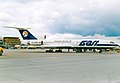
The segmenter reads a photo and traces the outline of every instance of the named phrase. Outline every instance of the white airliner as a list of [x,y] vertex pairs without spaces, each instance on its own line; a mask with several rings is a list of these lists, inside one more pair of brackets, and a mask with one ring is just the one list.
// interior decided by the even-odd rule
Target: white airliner
[[[89,50],[90,51],[96,52],[96,50],[100,52],[98,53],[104,52],[102,51],[114,50],[119,49],[119,45],[114,42],[106,40],[98,39],[80,39],[76,40],[70,39],[72,40],[65,39],[61,40],[63,39],[56,39],[50,40],[46,39],[42,40],[39,40],[28,31],[28,28],[24,29],[26,28],[21,28],[15,27],[3,26],[9,28],[14,28],[18,30],[19,30],[20,33],[23,39],[23,40],[27,41],[27,45],[30,46],[36,46],[34,47],[39,48],[46,49],[46,52],[54,52],[55,49],[55,52],[62,52],[62,49],[68,49],[68,53],[71,48],[73,51],[80,52],[85,52]],[[50,50],[47,50],[48,49]]]

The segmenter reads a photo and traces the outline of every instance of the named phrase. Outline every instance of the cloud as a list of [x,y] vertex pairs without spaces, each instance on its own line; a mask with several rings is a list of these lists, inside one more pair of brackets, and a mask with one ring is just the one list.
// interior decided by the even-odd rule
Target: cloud
[[[119,12],[120,5],[120,1],[118,0],[74,0],[75,1],[71,0],[0,0],[1,4],[0,2],[0,24],[3,25],[7,25],[21,27],[31,27],[32,29],[31,31],[36,35],[40,35],[46,33],[58,34],[56,33],[65,34],[63,33],[83,35],[85,36],[98,34],[108,36],[119,36],[120,34],[120,29],[119,31],[120,24],[120,20],[119,22],[120,16],[120,10]],[[3,31],[2,34],[5,34],[5,31]],[[16,32],[12,34],[13,35],[17,34],[16,33]]]

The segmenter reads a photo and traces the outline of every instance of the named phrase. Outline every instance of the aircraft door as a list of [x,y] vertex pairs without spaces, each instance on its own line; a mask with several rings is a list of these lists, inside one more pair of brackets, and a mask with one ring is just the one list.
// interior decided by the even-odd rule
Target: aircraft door
[[43,41],[41,41],[41,45],[43,45]]

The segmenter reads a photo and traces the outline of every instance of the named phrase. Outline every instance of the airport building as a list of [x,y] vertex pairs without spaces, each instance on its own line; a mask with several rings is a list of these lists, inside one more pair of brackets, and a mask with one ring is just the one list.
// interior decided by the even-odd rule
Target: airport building
[[3,41],[1,37],[0,40],[0,47],[3,47]]
[[3,37],[3,43],[6,48],[14,48],[15,45],[20,45],[21,43],[20,39],[18,38],[20,37]]

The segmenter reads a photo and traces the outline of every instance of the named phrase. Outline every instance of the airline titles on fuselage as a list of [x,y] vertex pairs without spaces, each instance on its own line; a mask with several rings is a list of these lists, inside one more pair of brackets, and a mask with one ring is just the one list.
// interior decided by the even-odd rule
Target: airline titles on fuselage
[[80,46],[96,46],[99,41],[100,40],[93,40],[95,41],[87,40],[83,40],[85,41],[81,41],[79,45]]

